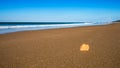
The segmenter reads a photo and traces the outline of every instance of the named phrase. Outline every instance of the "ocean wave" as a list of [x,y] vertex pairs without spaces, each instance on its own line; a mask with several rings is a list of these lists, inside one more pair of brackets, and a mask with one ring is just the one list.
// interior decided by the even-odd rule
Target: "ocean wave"
[[89,23],[85,23],[83,24],[58,24],[44,25],[4,25],[0,26],[0,34],[2,34],[14,32],[22,31],[35,30],[40,30],[47,29],[60,28],[67,28],[72,27],[85,26],[91,26],[95,24]]
[[44,27],[46,28],[47,27],[70,27],[77,26],[90,25],[92,23],[85,23],[83,24],[60,24],[48,25],[12,25],[4,26],[0,26],[0,29],[4,29],[15,28],[29,28],[42,27],[40,28]]

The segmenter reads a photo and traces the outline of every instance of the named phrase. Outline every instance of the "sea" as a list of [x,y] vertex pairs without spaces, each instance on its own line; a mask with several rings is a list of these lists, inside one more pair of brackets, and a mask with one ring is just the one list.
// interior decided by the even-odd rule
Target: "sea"
[[105,23],[101,23],[103,24],[99,23],[84,22],[0,22],[0,34],[4,34],[9,33],[22,31],[37,30],[53,29],[60,28],[68,28],[73,27],[88,26],[103,25],[107,24]]

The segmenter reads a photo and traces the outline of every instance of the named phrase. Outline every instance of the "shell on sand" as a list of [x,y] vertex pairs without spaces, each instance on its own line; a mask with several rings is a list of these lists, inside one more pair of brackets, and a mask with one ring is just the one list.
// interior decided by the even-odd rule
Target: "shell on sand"
[[90,48],[88,44],[82,44],[80,47],[80,51],[89,51]]

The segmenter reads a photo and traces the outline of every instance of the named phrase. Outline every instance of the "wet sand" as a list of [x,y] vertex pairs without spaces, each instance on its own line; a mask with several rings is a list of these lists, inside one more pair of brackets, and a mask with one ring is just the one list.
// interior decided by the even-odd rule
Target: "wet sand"
[[[115,23],[117,24],[113,24],[101,26],[94,26],[84,27],[68,28],[56,29],[42,30],[28,31],[18,32],[0,35],[0,68],[120,68],[120,23]],[[80,46],[83,44],[89,44],[89,51],[80,51]]]

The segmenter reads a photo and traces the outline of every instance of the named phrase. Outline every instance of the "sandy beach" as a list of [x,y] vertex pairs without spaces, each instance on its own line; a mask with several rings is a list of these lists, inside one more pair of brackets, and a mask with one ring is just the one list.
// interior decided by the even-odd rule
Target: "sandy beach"
[[[6,34],[1,34],[0,37],[0,68],[120,68],[120,23],[116,23],[114,24],[99,26],[92,26],[69,28],[54,29],[42,30],[28,31],[18,32]],[[89,44],[89,51],[80,51],[80,46],[83,44]]]

